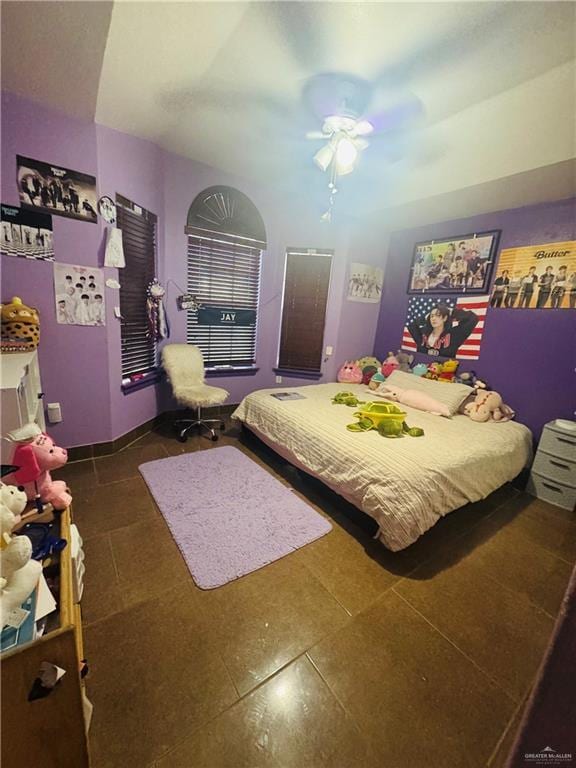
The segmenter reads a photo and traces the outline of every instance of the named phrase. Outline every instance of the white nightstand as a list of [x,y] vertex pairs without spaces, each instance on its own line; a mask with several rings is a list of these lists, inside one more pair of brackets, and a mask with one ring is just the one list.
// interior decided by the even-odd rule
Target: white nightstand
[[564,420],[556,420],[545,425],[534,461],[527,486],[527,491],[538,498],[569,510],[574,511],[576,504],[576,422]]

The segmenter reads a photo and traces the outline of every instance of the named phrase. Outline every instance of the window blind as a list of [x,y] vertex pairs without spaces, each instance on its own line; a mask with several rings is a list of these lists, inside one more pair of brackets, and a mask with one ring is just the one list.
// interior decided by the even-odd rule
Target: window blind
[[326,310],[333,252],[329,250],[288,248],[286,255],[286,262],[278,368],[318,374],[321,370]]
[[216,307],[233,310],[252,310],[256,313],[254,323],[248,326],[201,325],[198,311],[189,310],[187,317],[187,342],[198,346],[202,351],[206,368],[244,368],[254,366],[256,361],[257,314],[260,284],[261,249],[248,240],[220,234],[214,235],[197,234],[188,236],[187,291],[195,297],[203,308]]
[[119,294],[122,319],[121,324],[121,348],[122,376],[123,380],[137,374],[147,373],[156,368],[157,362],[156,342],[149,336],[146,306],[146,292],[149,284],[155,276],[156,234],[156,216],[134,204],[122,196],[116,195],[117,225],[122,232],[122,239],[126,265],[121,271],[120,278],[121,287]]

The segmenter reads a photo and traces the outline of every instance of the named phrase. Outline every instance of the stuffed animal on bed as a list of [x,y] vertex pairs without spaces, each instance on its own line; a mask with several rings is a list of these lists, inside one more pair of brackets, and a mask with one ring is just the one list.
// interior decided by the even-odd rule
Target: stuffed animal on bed
[[381,364],[376,357],[366,356],[358,359],[356,362],[362,373],[362,384],[369,385],[371,378],[379,371]]
[[337,376],[337,381],[340,383],[355,383],[357,384],[362,383],[363,376],[362,371],[355,361],[346,361],[339,370]]
[[400,363],[396,355],[389,351],[388,357],[384,361],[381,368],[381,373],[386,379],[392,372],[400,367]]
[[414,356],[400,350],[395,355],[399,365],[398,370],[408,373],[412,372],[410,367],[414,360]]
[[514,417],[514,411],[508,406],[503,403],[502,398],[497,392],[483,390],[477,392],[473,398],[464,404],[463,411],[469,418],[476,422],[499,421],[508,421]]
[[451,359],[443,363],[441,370],[438,376],[438,380],[443,383],[452,383],[455,379],[456,372],[459,365],[459,361]]

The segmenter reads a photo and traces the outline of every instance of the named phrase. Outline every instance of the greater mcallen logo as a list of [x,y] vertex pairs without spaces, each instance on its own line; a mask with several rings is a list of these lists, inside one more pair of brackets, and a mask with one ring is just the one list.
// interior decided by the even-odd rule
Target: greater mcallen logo
[[549,746],[545,746],[540,752],[534,753],[526,753],[524,756],[525,761],[531,765],[547,765],[551,766],[556,765],[567,765],[571,763],[573,759],[572,753],[560,753]]

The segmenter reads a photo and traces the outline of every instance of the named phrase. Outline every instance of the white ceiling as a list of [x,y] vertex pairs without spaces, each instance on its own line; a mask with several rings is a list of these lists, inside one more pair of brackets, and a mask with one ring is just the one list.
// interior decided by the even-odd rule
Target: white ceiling
[[[566,160],[576,155],[574,113],[575,3],[569,2],[348,3],[344,2],[115,2],[87,2],[3,3],[3,87],[83,117],[90,111],[97,122],[154,141],[166,149],[244,177],[313,194],[324,190],[326,181],[310,160],[318,145],[303,139],[305,131],[319,128],[320,120],[303,107],[302,90],[309,77],[326,71],[349,72],[374,84],[374,98],[367,114],[375,110],[386,93],[412,92],[424,103],[425,117],[419,130],[395,137],[374,139],[362,157],[360,168],[341,182],[341,199],[355,213],[442,193]],[[70,55],[82,49],[80,68],[70,69]],[[32,43],[40,56],[25,56]]]

